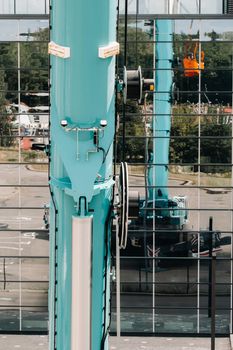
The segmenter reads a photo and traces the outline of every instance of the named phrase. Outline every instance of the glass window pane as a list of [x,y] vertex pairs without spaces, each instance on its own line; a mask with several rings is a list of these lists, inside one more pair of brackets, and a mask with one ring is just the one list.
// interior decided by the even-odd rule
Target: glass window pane
[[176,5],[177,9],[177,13],[184,14],[198,14],[199,12],[199,0],[195,1],[185,0],[181,0],[178,2],[177,0],[178,5]]
[[215,0],[202,0],[201,3],[201,13],[204,14],[222,14],[223,12],[223,1]]
[[48,41],[49,39],[49,24],[48,20],[20,20],[19,23],[19,40],[28,42],[31,41]]
[[0,14],[13,14],[14,12],[14,0],[0,0]]
[[0,41],[14,41],[18,40],[18,33],[19,21],[17,20],[0,20]]
[[45,0],[18,0],[16,3],[16,13],[21,14],[41,14],[45,13]]
[[[132,1],[128,1],[128,14],[136,14],[137,8],[137,1],[139,0],[130,0]],[[119,5],[120,13],[123,14],[125,13],[125,0],[120,0]]]
[[158,1],[150,0],[145,0],[143,1],[139,1],[139,11],[137,11],[141,14],[163,14],[168,13],[168,0],[162,0]]
[[8,74],[10,74],[10,72],[6,71],[7,68],[11,68],[9,69],[16,68],[17,66],[17,44],[15,43],[0,43],[0,65],[1,69],[5,69],[5,71],[7,83],[9,82],[8,79]]
[[[32,308],[22,307],[22,329],[24,332],[29,331],[34,332],[47,331],[48,325],[48,307],[46,306],[40,306],[37,308]],[[46,341],[43,341],[43,335],[42,338],[40,342],[42,344],[46,344]]]

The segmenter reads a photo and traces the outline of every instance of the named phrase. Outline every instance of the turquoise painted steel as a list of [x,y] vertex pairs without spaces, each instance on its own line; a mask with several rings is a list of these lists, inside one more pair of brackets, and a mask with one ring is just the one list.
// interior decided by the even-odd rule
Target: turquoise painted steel
[[[168,199],[168,191],[166,187],[168,183],[169,146],[170,140],[171,118],[171,98],[173,75],[172,71],[173,51],[172,20],[157,20],[155,23],[155,80],[154,107],[153,135],[154,139],[153,148],[153,163],[156,164],[155,169],[151,168],[150,173],[150,182],[156,185],[155,199]],[[150,194],[150,199],[153,199],[152,190]]]
[[171,20],[156,20],[154,25],[155,53],[155,88],[153,106],[154,115],[153,124],[153,153],[150,160],[152,164],[149,169],[148,180],[150,186],[152,186],[149,192],[149,201],[148,206],[158,208],[155,211],[147,213],[148,218],[155,216],[157,225],[171,225],[177,228],[182,229],[187,220],[186,197],[182,196],[169,197],[168,186],[169,147],[170,141],[172,102],[172,93],[173,73],[172,69],[173,55],[173,32]]
[[[50,187],[53,194],[51,204],[50,255],[50,293],[49,297],[50,319],[50,350],[71,350],[71,245],[72,215],[79,215],[79,206],[80,198],[85,198],[87,203],[86,214],[91,210],[93,217],[93,260],[92,301],[92,350],[100,350],[104,331],[103,326],[104,320],[107,329],[108,321],[109,305],[104,311],[105,268],[106,240],[106,224],[112,200],[112,147],[114,134],[115,100],[115,57],[104,59],[98,58],[98,47],[107,45],[116,40],[116,0],[111,0],[52,0],[51,5],[51,41],[62,46],[70,48],[70,58],[63,58],[51,56],[51,151]],[[104,130],[100,132],[99,149],[94,145],[94,131],[82,130],[88,128],[100,128],[100,120],[107,120],[107,125]],[[67,130],[60,124],[65,118],[72,126],[80,130]],[[109,275],[109,258],[108,256],[107,275]],[[109,296],[109,280],[106,292]],[[88,152],[93,149],[97,152]],[[104,348],[107,349],[107,341]]]

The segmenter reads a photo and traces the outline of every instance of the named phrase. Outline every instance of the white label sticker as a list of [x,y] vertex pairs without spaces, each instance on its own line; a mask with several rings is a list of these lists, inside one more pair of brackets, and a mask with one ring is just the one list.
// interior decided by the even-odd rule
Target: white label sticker
[[70,48],[68,47],[64,47],[59,45],[54,42],[50,42],[48,46],[48,52],[49,54],[54,55],[61,58],[69,58],[70,56]]
[[98,53],[99,58],[103,58],[103,59],[117,55],[120,53],[120,46],[118,42],[113,42],[107,46],[101,47],[99,47],[99,55]]

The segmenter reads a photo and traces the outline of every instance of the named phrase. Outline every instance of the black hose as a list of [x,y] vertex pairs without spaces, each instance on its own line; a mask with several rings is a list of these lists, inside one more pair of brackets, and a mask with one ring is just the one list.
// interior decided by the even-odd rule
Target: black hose
[[[109,249],[110,242],[108,241],[109,225],[111,221],[111,219],[113,208],[113,203],[112,203],[109,209],[105,223],[105,269],[104,276],[105,280],[104,291],[105,296],[104,303],[104,316],[103,331],[103,335],[102,337],[100,350],[104,350],[105,341],[109,331],[111,323],[111,318],[109,314],[109,323],[106,329],[106,320],[107,300],[107,273]],[[111,308],[111,297],[110,299],[110,310]]]

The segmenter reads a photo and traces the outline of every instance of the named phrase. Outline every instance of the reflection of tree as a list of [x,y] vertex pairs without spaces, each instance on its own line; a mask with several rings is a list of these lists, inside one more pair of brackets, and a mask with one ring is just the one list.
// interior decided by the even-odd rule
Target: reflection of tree
[[[179,137],[172,139],[171,137],[170,158],[170,163],[196,163],[198,159],[198,116],[186,116],[187,110],[188,112],[187,106],[184,105],[179,107],[179,113],[175,116],[173,118],[171,133],[172,136]],[[201,150],[201,157],[208,160],[207,163],[225,163],[230,164],[231,160],[231,125],[225,123],[224,119],[220,120],[218,116],[210,116],[206,115],[201,118],[201,140],[200,144]],[[221,171],[216,168],[216,172]]]
[[[125,125],[125,133],[126,137],[125,146],[125,156],[126,160],[130,158],[130,162],[143,162],[145,154],[145,141],[143,137],[144,135],[144,123],[141,116],[141,107],[139,107],[136,101],[127,102],[126,110]],[[118,138],[117,141],[117,157],[118,161],[122,161],[123,157],[123,153],[122,124],[117,134]],[[119,104],[119,110],[121,110],[121,106]],[[142,137],[141,139],[134,137]]]
[[[204,35],[209,38],[207,42],[202,42],[202,49],[205,53],[205,68],[201,75],[201,106],[198,106],[198,89],[199,77],[189,78],[184,77],[183,73],[183,69],[181,65],[174,66],[175,75],[175,79],[178,84],[181,91],[186,91],[186,93],[180,93],[180,98],[177,102],[177,109],[173,109],[173,113],[177,115],[173,120],[171,132],[173,136],[184,136],[183,140],[178,138],[170,142],[170,162],[195,163],[198,161],[198,119],[195,115],[199,114],[199,109],[204,117],[202,118],[201,129],[202,136],[216,136],[217,140],[209,139],[205,138],[201,140],[201,156],[209,159],[208,162],[217,163],[228,163],[230,158],[231,147],[229,139],[224,139],[225,135],[229,135],[230,126],[221,115],[224,111],[224,106],[231,105],[231,71],[231,53],[229,50],[229,44],[219,39],[233,38],[233,32],[222,33],[220,34],[213,30]],[[148,73],[148,77],[152,77],[152,71],[154,55],[154,44],[147,43],[153,39],[149,26],[147,32],[139,28],[135,29],[135,23],[128,23],[127,69],[136,69],[138,65],[141,65],[144,75]],[[128,107],[132,112],[127,114],[126,127],[126,135],[142,136],[144,134],[142,118],[134,115],[141,112],[139,108],[132,104]],[[186,47],[185,42],[188,42],[189,46],[195,45],[201,34],[197,30],[197,33],[192,35],[182,34],[174,34],[173,38],[174,42],[174,58],[179,57],[178,62],[182,60]],[[132,159],[143,161],[144,153],[144,144],[142,139],[127,139],[126,152]],[[124,28],[120,26],[119,35],[119,42],[124,43]],[[124,47],[119,58],[119,67],[123,68]],[[122,147],[121,141],[119,139],[119,157]],[[208,114],[216,114],[216,117],[209,117]],[[221,91],[229,91],[229,93],[221,93]],[[189,118],[188,114],[195,116]],[[149,71],[144,69],[149,67]],[[119,134],[121,134],[121,128]]]
[[[48,62],[47,44],[49,31],[47,28],[33,33],[28,33],[28,38],[33,39],[33,41],[20,42],[20,69],[21,91],[28,91],[28,90],[37,92],[42,91],[48,91],[48,71],[49,67]],[[18,69],[18,43],[1,43],[0,48],[0,146],[10,146],[13,142],[12,138],[6,137],[12,134],[12,117],[6,114],[6,106],[12,103],[18,103]],[[21,93],[21,102],[25,102],[30,105],[29,99],[25,94]]]
[[[154,47],[153,43],[149,43],[151,35],[150,31],[146,32],[139,28],[135,29],[135,23],[132,22],[132,24],[128,24],[127,33],[127,39],[128,43],[127,48],[127,69],[136,69],[140,65],[143,69],[153,67]],[[123,68],[124,63],[124,59],[125,49],[123,46],[124,40],[124,27],[120,25],[119,30],[119,37],[118,39],[121,44],[121,50],[120,54],[118,58],[118,63],[120,68]],[[152,71],[148,73],[153,77]],[[145,77],[146,72],[143,72]]]
[[[48,28],[32,33],[27,33],[34,39],[31,41],[24,41],[20,42],[20,52],[21,86],[21,90],[27,91],[27,90],[39,92],[40,91],[48,91],[48,76],[49,62],[47,45],[48,37]],[[18,45],[15,43],[3,43],[0,47],[0,67],[7,68],[9,67],[10,69],[5,70],[5,81],[7,81],[9,91],[18,91],[18,74],[17,70],[18,62]],[[12,102],[17,102],[17,94],[8,93],[5,97]],[[21,96],[23,102],[24,97]]]
[[212,40],[210,41],[215,41],[221,37],[221,35],[216,33],[213,29],[212,31],[208,33],[209,32],[205,32],[205,36],[210,38]]

